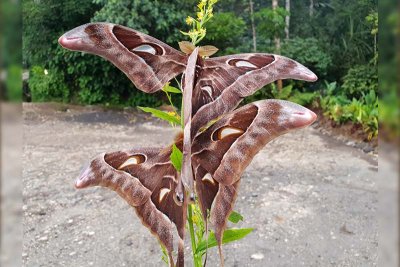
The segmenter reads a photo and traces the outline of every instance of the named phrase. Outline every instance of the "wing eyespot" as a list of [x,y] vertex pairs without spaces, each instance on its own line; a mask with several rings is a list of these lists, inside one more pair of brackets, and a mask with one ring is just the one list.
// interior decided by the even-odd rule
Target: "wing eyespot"
[[121,164],[118,168],[120,170],[124,168],[132,165],[136,165],[144,163],[146,161],[146,157],[144,155],[140,154],[136,154],[136,155],[131,156]]
[[151,43],[141,43],[141,44],[137,46],[130,49],[131,52],[138,53],[138,54],[143,53],[160,56],[164,55],[164,51],[163,48],[155,44]]
[[260,68],[249,61],[240,59],[232,59],[227,62],[227,63],[232,66],[240,68],[251,69],[251,70]]
[[201,180],[204,182],[208,182],[214,185],[215,185],[215,181],[211,175],[212,174],[208,173],[206,174],[205,174],[203,178]]
[[164,49],[160,46],[154,43],[147,42],[143,42],[143,39],[134,31],[130,29],[116,25],[112,28],[112,32],[117,40],[125,47],[130,51],[134,53],[141,54],[141,53],[145,54],[158,55],[164,55]]
[[156,55],[157,51],[150,45],[144,44],[145,45],[140,45],[130,50],[133,52],[143,52],[151,54]]
[[206,86],[202,86],[201,89],[201,90],[205,92],[209,95],[211,99],[213,99],[212,94],[213,96],[213,88],[209,85],[204,85]]
[[161,203],[167,195],[171,190],[172,189],[166,188],[161,188],[159,192],[159,203]]
[[229,126],[226,126],[222,127],[213,132],[212,136],[212,140],[214,141],[218,141],[228,137],[237,137],[243,134],[244,132],[244,130],[235,127]]
[[267,66],[273,62],[275,61],[275,57],[272,55],[254,55],[252,56],[251,56],[246,59],[242,59],[234,58],[227,61],[226,63],[232,66],[244,69],[251,71],[252,70],[260,69]]

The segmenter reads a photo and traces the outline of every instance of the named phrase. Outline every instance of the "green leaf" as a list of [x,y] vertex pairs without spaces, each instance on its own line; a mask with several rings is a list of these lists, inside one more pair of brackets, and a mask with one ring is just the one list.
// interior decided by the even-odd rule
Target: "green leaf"
[[238,223],[239,221],[243,221],[243,216],[237,212],[236,211],[232,211],[229,217],[228,216],[228,220],[232,222],[233,223]]
[[182,163],[182,157],[183,159],[182,152],[178,149],[175,144],[173,144],[172,149],[172,151],[170,157],[172,164],[176,170],[180,172],[181,171]]
[[292,85],[290,85],[283,87],[280,91],[278,88],[278,98],[283,100],[287,100],[289,97],[292,91]]
[[165,85],[167,86],[164,86],[162,90],[165,92],[174,93],[181,94],[182,92],[177,88],[169,85]]
[[165,265],[169,266],[169,259],[168,254],[164,246],[160,243],[161,249],[163,254],[162,256],[162,260],[167,264]]
[[180,30],[181,34],[188,36],[190,36],[190,33],[181,31]]
[[174,124],[180,125],[181,124],[180,119],[163,111],[152,108],[146,107],[137,107],[140,109],[145,112],[150,113],[154,116],[163,120],[167,121],[171,123],[176,123]]
[[[239,240],[243,238],[253,231],[253,228],[242,228],[240,229],[228,229],[224,231],[222,242],[224,244]],[[196,252],[196,254],[202,254],[208,248],[214,247],[217,246],[217,242],[215,238],[215,236],[213,232],[211,232],[209,236],[208,241],[207,243],[207,240],[202,240],[198,245]]]

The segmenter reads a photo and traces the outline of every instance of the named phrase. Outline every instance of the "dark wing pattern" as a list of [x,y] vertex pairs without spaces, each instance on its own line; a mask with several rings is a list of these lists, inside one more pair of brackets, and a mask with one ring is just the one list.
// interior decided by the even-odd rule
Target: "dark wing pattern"
[[299,105],[287,101],[277,100],[264,100],[249,104],[226,115],[195,138],[192,147],[192,161],[194,170],[197,194],[204,219],[207,220],[208,213],[219,245],[220,255],[222,261],[221,247],[222,237],[226,224],[227,219],[233,208],[236,198],[241,175],[254,157],[269,141],[289,131],[307,126],[316,119],[316,115],[311,111]]
[[133,207],[143,223],[159,240],[166,249],[170,259],[170,265],[174,266],[173,256],[172,258],[174,234],[177,231],[179,237],[178,244],[178,258],[175,266],[184,266],[184,237],[186,217],[187,202],[179,203],[175,200],[175,190],[178,184],[178,174],[170,162],[171,149],[145,148],[143,149],[135,149],[124,151],[120,151],[102,154],[92,160],[89,166],[82,173],[76,182],[76,188],[84,188],[90,186],[100,186],[107,187],[115,191]]
[[109,23],[89,23],[73,29],[59,38],[59,43],[65,48],[77,51],[82,51],[101,56],[110,61],[117,67],[125,73],[138,89],[148,93],[152,93],[162,89],[167,82],[184,71],[186,66],[187,56],[181,52],[152,37],[126,27]]
[[196,84],[193,93],[192,108],[192,139],[194,138],[199,129],[205,125],[210,121],[236,108],[243,98],[251,95],[264,86],[279,79],[295,79],[309,81],[315,81],[318,77],[307,68],[295,61],[285,57],[277,55],[256,53],[250,54],[241,54],[218,57],[204,60],[200,59],[198,63]]

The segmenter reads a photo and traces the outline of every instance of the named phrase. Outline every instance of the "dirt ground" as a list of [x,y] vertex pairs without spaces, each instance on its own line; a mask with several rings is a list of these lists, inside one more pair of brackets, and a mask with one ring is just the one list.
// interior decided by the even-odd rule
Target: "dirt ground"
[[[78,107],[44,104],[24,104],[23,187],[23,232],[24,236],[22,260],[24,266],[163,266],[160,249],[156,240],[140,222],[132,208],[112,191],[102,188],[74,189],[73,184],[83,165],[99,153],[137,146],[154,145],[164,146],[170,143],[177,131],[167,125],[133,110],[114,111],[91,107]],[[331,137],[318,127],[313,126],[281,137],[268,144],[255,158],[243,176],[235,209],[245,217],[238,227],[254,227],[254,231],[243,240],[224,246],[226,266],[376,266],[378,255],[378,223],[376,214],[378,207],[377,155],[372,151],[366,153],[352,142]],[[209,249],[208,266],[217,266],[219,260],[216,249]],[[186,262],[191,267],[189,243],[187,239]]]

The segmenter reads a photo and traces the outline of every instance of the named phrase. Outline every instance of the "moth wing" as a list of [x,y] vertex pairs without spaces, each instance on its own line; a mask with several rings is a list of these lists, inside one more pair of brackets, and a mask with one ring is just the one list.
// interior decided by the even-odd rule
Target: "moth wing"
[[311,111],[299,105],[287,101],[277,100],[263,100],[246,105],[224,116],[208,128],[195,137],[193,142],[192,151],[192,160],[196,185],[196,190],[203,216],[206,221],[209,216],[219,246],[221,261],[223,260],[221,246],[223,233],[226,226],[227,219],[233,209],[241,176],[256,154],[271,140],[289,131],[307,126],[316,119],[316,115]]
[[73,29],[63,35],[59,39],[59,43],[65,48],[76,51],[82,51],[101,56],[111,62],[118,68],[123,71],[138,89],[148,93],[152,93],[162,89],[165,84],[170,80],[183,72],[186,66],[187,56],[181,52],[158,40],[150,36],[135,30],[122,26],[110,23],[89,23]]
[[256,53],[250,53],[248,54],[238,54],[212,58],[203,60],[199,62],[198,75],[193,93],[192,108],[192,137],[194,138],[199,129],[212,120],[235,109],[242,99],[253,94],[262,87],[279,79],[294,79],[308,81],[313,81],[317,80],[317,76],[311,71],[299,63],[291,59],[279,55]]
[[115,191],[133,207],[141,220],[143,225],[147,227],[158,239],[166,249],[170,258],[170,262],[173,267],[173,239],[175,228],[179,236],[177,266],[183,266],[184,258],[183,244],[185,229],[187,202],[179,203],[175,200],[175,191],[178,180],[177,173],[170,161],[171,149],[149,148],[130,149],[129,150],[104,153],[96,157],[82,173],[76,182],[76,188],[84,188],[90,186],[100,186],[107,187]]

